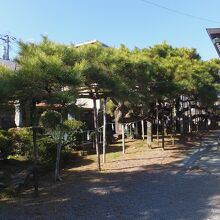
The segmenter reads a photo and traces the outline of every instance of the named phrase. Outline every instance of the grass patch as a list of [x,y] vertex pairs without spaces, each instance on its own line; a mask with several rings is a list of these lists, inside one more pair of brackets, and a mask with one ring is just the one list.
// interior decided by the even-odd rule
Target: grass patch
[[14,189],[10,188],[7,188],[0,190],[0,199],[6,199],[13,198],[15,195]]
[[122,152],[110,152],[112,153],[107,153],[107,157],[106,155],[108,161],[109,159],[110,161],[116,159],[121,156],[122,156]]
[[20,155],[16,154],[18,155],[10,155],[8,158],[8,160],[12,159],[10,160],[24,161],[28,161],[28,158],[25,156]]

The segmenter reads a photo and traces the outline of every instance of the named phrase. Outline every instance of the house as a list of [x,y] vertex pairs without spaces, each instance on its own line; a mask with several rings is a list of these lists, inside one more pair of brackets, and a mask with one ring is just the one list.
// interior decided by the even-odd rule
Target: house
[[[9,105],[7,105],[5,111],[0,111],[0,127],[4,128],[5,129],[12,127],[20,127],[24,125],[26,112],[20,105],[19,101],[18,101],[13,104]],[[93,129],[93,101],[92,99],[83,97],[78,99],[77,98],[76,105],[79,106],[82,110],[80,113],[80,119],[87,124],[89,129]],[[2,65],[12,70],[16,70],[17,66],[16,62],[10,60],[6,60],[0,59],[0,65]],[[90,44],[95,44],[99,43],[100,44],[104,47],[108,47],[108,46],[96,40],[91,40],[93,41],[89,41],[82,43],[76,44],[73,46],[78,47]],[[47,103],[39,103],[37,104],[38,112],[39,114],[44,111],[47,107]],[[97,111],[101,110],[100,109],[101,104],[100,103],[100,99],[96,100],[97,106]],[[68,119],[73,118],[76,116],[68,114]]]
[[12,70],[16,70],[17,66],[16,62],[10,60],[6,60],[0,59],[0,65],[4,66]]
[[74,45],[76,48],[87,45],[96,44],[101,44],[102,47],[104,47],[108,48],[109,46],[97,40],[90,40],[92,41],[88,41],[80,43],[74,44]]
[[[14,105],[11,106],[11,110],[6,112],[8,113],[5,115],[1,113],[0,114],[2,118],[0,122],[0,127],[6,128],[6,129],[10,127],[20,127],[29,124],[27,121],[28,115],[27,117],[27,112],[30,112],[30,108],[28,111],[25,106],[21,106],[19,102],[15,102]],[[86,88],[82,88],[82,92],[81,96],[77,99],[76,104],[76,105],[80,107],[81,111],[78,115],[74,115],[68,114],[68,119],[76,118],[86,123],[88,129],[94,130],[93,105],[93,100],[90,96],[88,90],[87,92]],[[92,41],[83,42],[83,43],[74,44],[74,47],[78,48],[82,46],[88,45],[99,44],[106,48],[108,48],[109,47],[105,44],[101,42],[96,40],[92,40]],[[17,66],[15,62],[13,61],[4,60],[0,60],[0,65],[3,65],[9,68],[9,69],[16,70]],[[101,106],[102,104],[100,99],[96,99],[96,103],[99,121],[99,126],[103,125],[102,124],[102,108]],[[115,126],[112,125],[112,124],[108,126],[110,131],[111,130],[115,130],[118,135],[120,135],[122,131],[121,129],[121,125],[116,119],[115,121]],[[46,103],[42,102],[37,104],[37,108],[39,116],[43,111],[47,110],[48,105]],[[55,105],[54,107],[56,109],[57,109]]]

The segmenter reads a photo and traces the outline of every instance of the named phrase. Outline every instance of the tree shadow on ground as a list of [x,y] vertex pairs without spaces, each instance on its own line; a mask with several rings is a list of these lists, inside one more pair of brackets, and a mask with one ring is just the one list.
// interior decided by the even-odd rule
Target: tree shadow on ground
[[[203,131],[199,133],[198,132],[194,132],[191,134],[187,134],[179,135],[175,136],[174,141],[174,143],[170,135],[166,136],[165,137],[165,143],[164,150],[188,150],[195,149],[201,146],[201,142],[205,140],[207,139],[205,138],[216,137],[216,130],[211,130],[213,131]],[[162,141],[160,138],[158,147],[157,144],[156,140],[155,139],[152,149],[162,148]]]
[[107,171],[97,172],[93,170],[82,171],[72,170],[64,170],[63,175],[64,181],[56,184],[48,184],[40,189],[40,197],[36,199],[30,198],[29,192],[25,192],[21,197],[13,200],[4,201],[0,201],[0,215],[1,219],[31,219],[35,218],[44,219],[104,219],[108,218],[113,219],[178,219],[184,220],[193,219],[208,219],[211,214],[219,217],[220,204],[219,200],[220,194],[220,176],[197,170],[181,172],[175,161],[166,165],[154,164],[132,167],[126,166],[122,169]]
[[8,159],[6,160],[0,160],[0,170],[6,169],[10,169],[14,168],[12,169],[18,168],[16,169],[20,168],[21,168],[21,169],[26,167],[31,164],[31,161],[25,160],[24,160]]
[[[0,161],[0,199],[6,197],[13,197],[18,195],[18,193],[25,191],[29,192],[29,196],[32,197],[32,193],[34,183],[33,174],[33,162],[29,160],[7,159],[9,160]],[[61,167],[64,169],[80,167],[87,166],[95,161],[82,157],[75,153],[72,153],[67,156],[61,160]],[[43,187],[48,184],[53,185],[54,183],[54,164],[48,163],[50,164],[38,164],[39,185]],[[1,220],[1,214],[0,217]]]
[[46,187],[40,190],[41,197],[37,199],[32,199],[25,196],[12,202],[9,201],[1,202],[0,211],[2,219],[14,218],[19,219],[39,218],[42,219],[103,219],[107,218],[114,219],[207,219],[210,211],[213,210],[217,212],[220,207],[219,200],[220,193],[219,182],[219,177],[205,173],[184,173],[180,175],[176,167],[171,164],[162,166],[154,164],[153,165],[143,166],[134,172],[123,170],[111,173],[90,171],[76,172],[78,171],[64,171],[64,181],[55,185]]
[[86,153],[84,156],[84,152],[80,154],[83,154],[81,155],[78,153],[73,153],[68,155],[68,158],[63,158],[62,161],[62,167],[67,169],[68,168],[74,168],[79,167],[86,166],[94,162],[94,161],[85,157],[85,155],[87,155]]

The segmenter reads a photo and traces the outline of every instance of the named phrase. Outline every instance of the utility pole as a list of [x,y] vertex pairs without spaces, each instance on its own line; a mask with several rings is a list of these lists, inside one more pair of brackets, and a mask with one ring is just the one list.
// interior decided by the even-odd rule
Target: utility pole
[[11,40],[12,41],[16,40],[16,38],[12,36],[11,36],[8,34],[4,35],[5,36],[0,35],[0,41],[1,39],[4,43],[3,54],[3,60],[8,60],[10,59],[9,54]]

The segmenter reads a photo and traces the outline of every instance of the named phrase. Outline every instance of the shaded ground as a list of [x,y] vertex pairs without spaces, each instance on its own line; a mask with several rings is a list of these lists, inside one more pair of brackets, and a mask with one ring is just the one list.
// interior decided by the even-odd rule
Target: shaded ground
[[[139,142],[139,147],[131,146],[126,150],[126,155],[122,156],[112,154],[107,160],[113,160],[104,164],[102,173],[95,172],[96,165],[92,162],[84,166],[67,169],[63,172],[64,181],[55,185],[51,182],[44,182],[41,191],[41,196],[37,199],[30,198],[29,192],[14,200],[0,201],[0,219],[170,219],[220,219],[220,175],[219,177],[220,168],[218,160],[220,152],[217,146],[211,148],[200,158],[196,160],[194,166],[184,172],[180,173],[178,165],[187,155],[193,152],[184,149],[180,149],[164,151],[157,149],[152,150],[148,149]],[[216,139],[219,133],[214,133],[212,139]],[[89,155],[88,160],[93,158]]]

